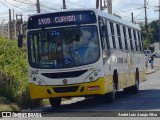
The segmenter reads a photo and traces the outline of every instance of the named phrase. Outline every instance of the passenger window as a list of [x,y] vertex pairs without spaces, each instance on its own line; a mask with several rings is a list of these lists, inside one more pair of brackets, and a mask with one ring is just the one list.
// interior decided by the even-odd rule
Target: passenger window
[[124,39],[125,45],[125,49],[128,50],[128,46],[126,34],[126,29],[123,25],[123,29]]
[[121,37],[120,26],[117,24],[116,23],[117,32],[119,44],[119,48],[122,49],[122,42]]
[[109,41],[106,34],[107,34],[107,30],[106,32],[107,28],[107,26],[105,24],[103,19],[101,18],[99,18],[100,32],[101,39],[102,43],[102,49],[109,49]]
[[143,51],[141,41],[142,43],[141,39],[140,32],[138,32],[138,36],[139,46],[141,53]]
[[113,48],[116,48],[115,36],[114,31],[113,23],[111,22],[110,21],[110,25],[112,37],[113,44]]
[[135,44],[136,51],[138,51],[137,42],[136,33],[138,33],[134,30],[133,29],[133,33]]
[[132,37],[131,30],[132,29],[128,28],[129,37],[130,41],[131,50],[133,50],[133,48]]

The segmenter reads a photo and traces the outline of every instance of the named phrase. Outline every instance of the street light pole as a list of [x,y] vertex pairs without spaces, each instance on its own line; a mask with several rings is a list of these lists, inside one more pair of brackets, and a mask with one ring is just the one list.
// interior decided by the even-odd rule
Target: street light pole
[[66,9],[66,4],[65,0],[63,0],[63,9]]
[[146,3],[147,5],[146,0],[144,0],[144,4],[145,14],[145,22],[146,34],[146,38],[147,46],[147,50],[149,50],[149,46],[150,42],[148,38],[148,27],[147,23],[148,25],[147,20],[147,11],[146,10],[147,8]]
[[158,27],[158,31],[159,39],[159,51],[160,49],[160,0],[159,1],[159,5],[154,7],[158,7],[158,10],[154,10],[157,11],[159,12],[159,14]]

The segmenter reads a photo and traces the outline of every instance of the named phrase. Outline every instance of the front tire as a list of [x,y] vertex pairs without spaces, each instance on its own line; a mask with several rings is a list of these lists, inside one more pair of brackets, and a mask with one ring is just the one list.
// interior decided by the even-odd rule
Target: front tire
[[109,103],[113,103],[116,99],[116,86],[114,82],[113,83],[113,87],[112,92],[111,92],[106,95],[107,99],[107,100]]
[[61,98],[49,98],[50,103],[52,107],[57,109],[58,108],[60,107],[61,103]]

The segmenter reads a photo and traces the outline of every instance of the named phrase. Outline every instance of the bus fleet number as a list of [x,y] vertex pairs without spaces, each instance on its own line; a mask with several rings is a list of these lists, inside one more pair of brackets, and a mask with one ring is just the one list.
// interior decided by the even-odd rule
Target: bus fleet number
[[30,74],[38,74],[38,70],[34,70],[30,72],[32,73]]

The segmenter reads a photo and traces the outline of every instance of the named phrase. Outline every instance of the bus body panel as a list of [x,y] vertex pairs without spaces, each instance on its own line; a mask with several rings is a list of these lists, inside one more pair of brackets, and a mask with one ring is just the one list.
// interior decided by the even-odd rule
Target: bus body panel
[[[88,9],[91,10],[95,13],[97,19],[97,23],[88,24],[84,24],[80,25],[83,26],[96,25],[98,29],[98,35],[100,50],[100,55],[99,60],[91,64],[70,68],[54,69],[45,69],[35,68],[29,67],[29,87],[31,99],[39,99],[57,97],[61,98],[64,97],[88,96],[103,95],[112,91],[113,87],[113,79],[114,71],[116,70],[118,74],[118,88],[117,90],[135,85],[135,79],[136,71],[138,68],[139,74],[139,82],[142,82],[146,77],[146,71],[144,61],[144,56],[142,52],[137,52],[129,50],[124,50],[124,43],[123,38],[124,38],[122,30],[122,25],[126,27],[140,31],[140,27],[131,23],[125,21],[109,14],[105,14],[101,11],[94,9]],[[109,24],[109,22],[107,22],[108,36],[110,43],[110,47],[113,49],[109,49],[110,55],[105,61],[103,58],[103,52],[101,44],[102,44],[99,27],[98,18],[100,16],[104,18],[108,21],[110,21],[114,23],[114,28],[116,29],[115,23],[121,25],[120,28],[122,36],[122,45],[123,49],[118,49],[114,50],[113,48],[113,44],[111,32]],[[78,71],[82,71],[85,70],[87,71],[76,77],[72,77],[72,76],[65,78],[66,77],[58,78],[50,78],[43,75],[44,74],[52,74],[70,72]],[[127,37],[126,35],[127,41],[129,37],[128,32],[129,31],[126,31]],[[71,91],[66,92],[67,88],[72,88]],[[118,43],[118,37],[115,37],[116,43]],[[60,26],[60,28],[66,27],[70,27],[69,25],[67,26]],[[97,77],[93,75],[97,72],[99,72],[98,73]],[[93,77],[93,81],[90,81],[90,77]],[[128,44],[128,48],[131,48],[130,44]],[[66,10],[66,11],[63,12],[72,11],[73,10]],[[119,44],[116,44],[116,47],[119,47]],[[65,83],[65,80],[67,80],[67,83]],[[58,28],[58,26],[55,27]],[[80,11],[82,10],[77,10]],[[28,30],[31,31],[33,30]]]

